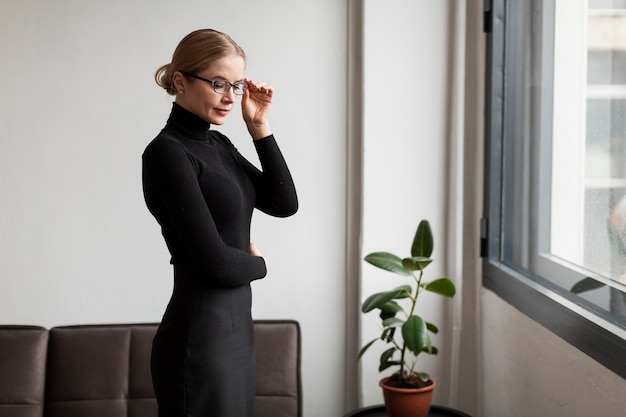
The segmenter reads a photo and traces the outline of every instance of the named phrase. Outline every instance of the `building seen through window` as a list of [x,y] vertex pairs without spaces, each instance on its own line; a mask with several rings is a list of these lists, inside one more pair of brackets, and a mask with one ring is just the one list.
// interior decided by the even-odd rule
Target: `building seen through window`
[[[595,279],[583,281],[575,290],[593,301],[615,314],[626,317],[624,294],[626,282],[626,1],[588,0],[586,9],[581,8],[585,1],[557,2],[554,21],[554,80],[552,165],[550,254],[567,265],[580,268],[580,272]],[[572,278],[560,276],[555,280],[565,287],[572,284]],[[567,3],[561,8],[558,3]]]

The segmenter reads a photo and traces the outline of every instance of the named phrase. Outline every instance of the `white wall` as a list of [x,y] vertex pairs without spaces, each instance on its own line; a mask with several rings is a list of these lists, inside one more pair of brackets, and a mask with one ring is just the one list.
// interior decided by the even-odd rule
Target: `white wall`
[[[165,124],[172,100],[152,82],[155,68],[169,61],[175,46],[184,35],[197,28],[212,27],[227,32],[243,46],[249,57],[247,75],[274,84],[277,94],[272,120],[274,131],[290,164],[298,189],[302,209],[290,219],[271,219],[259,213],[254,219],[253,237],[268,258],[271,268],[267,278],[254,284],[254,317],[299,319],[303,333],[304,416],[340,415],[343,410],[342,370],[343,330],[345,199],[345,145],[346,3],[337,1],[243,0],[225,2],[122,0],[93,1],[1,0],[0,27],[0,242],[0,322],[51,326],[67,324],[159,321],[170,294],[172,282],[169,258],[157,225],[144,206],[140,181],[141,151]],[[253,149],[238,114],[233,114],[223,129],[243,153],[252,156]]]
[[483,313],[484,397],[484,417],[510,417],[525,416],[548,417],[586,417],[598,415],[616,417],[624,416],[626,408],[626,380],[608,370],[543,327],[525,316],[488,290],[483,293]]
[[[451,89],[449,74],[451,68],[450,1],[410,0],[366,0],[364,4],[364,47],[363,206],[363,230],[362,241],[363,255],[375,251],[389,251],[401,257],[410,256],[410,247],[419,221],[424,218],[430,221],[435,241],[434,262],[426,271],[426,282],[450,273],[445,269],[448,252],[446,245],[447,217],[451,209],[446,200],[450,168],[447,151],[452,117],[449,100]],[[447,403],[450,390],[449,367],[452,355],[448,316],[452,305],[450,300],[427,293],[420,299],[417,312],[440,327],[441,331],[432,342],[441,350],[438,356],[420,355],[418,368],[431,374],[439,382],[433,398],[438,403]],[[379,355],[389,347],[379,342],[363,356],[360,365],[362,376],[361,396],[364,406],[383,402],[378,380],[396,370],[378,371]],[[389,290],[403,284],[414,284],[411,280],[365,265],[362,269],[362,301],[375,292]],[[380,335],[379,321],[376,312],[364,316],[361,326],[361,346]]]

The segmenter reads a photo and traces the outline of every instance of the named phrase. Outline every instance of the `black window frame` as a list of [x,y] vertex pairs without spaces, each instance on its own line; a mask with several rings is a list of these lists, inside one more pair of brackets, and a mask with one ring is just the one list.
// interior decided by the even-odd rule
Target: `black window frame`
[[583,299],[558,287],[539,277],[533,277],[510,267],[501,261],[501,237],[503,162],[506,135],[513,134],[507,124],[507,108],[511,94],[507,94],[507,45],[511,45],[510,27],[516,23],[509,13],[511,4],[521,0],[485,0],[486,57],[485,126],[485,186],[484,215],[481,226],[481,250],[483,258],[483,285],[520,311],[621,377],[626,378],[626,340],[610,328],[610,323],[592,311]]

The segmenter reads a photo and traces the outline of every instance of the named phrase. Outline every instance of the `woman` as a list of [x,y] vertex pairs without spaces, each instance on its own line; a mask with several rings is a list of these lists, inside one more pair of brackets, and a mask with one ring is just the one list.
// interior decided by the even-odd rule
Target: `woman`
[[[206,29],[189,33],[177,46],[171,62],[158,69],[155,75],[157,84],[176,97],[170,116],[164,128],[147,147],[143,155],[143,187],[147,206],[160,225],[171,256],[174,272],[173,293],[153,342],[151,362],[153,381],[160,417],[253,417],[255,392],[254,356],[250,282],[266,276],[266,262],[257,248],[250,240],[251,215],[255,207],[270,215],[284,217],[295,213],[298,205],[295,189],[290,173],[273,136],[268,120],[274,94],[273,87],[243,77],[245,53],[229,36],[214,30]],[[240,94],[243,117],[258,154],[262,171],[242,157],[227,138],[209,127],[223,124],[236,102]]]

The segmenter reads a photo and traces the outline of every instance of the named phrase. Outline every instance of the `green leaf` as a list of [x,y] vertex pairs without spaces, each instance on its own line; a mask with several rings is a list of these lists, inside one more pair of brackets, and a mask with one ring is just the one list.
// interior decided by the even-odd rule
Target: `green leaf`
[[437,326],[429,322],[426,323],[426,324],[428,331],[433,332],[431,333],[437,334],[438,332],[439,331]]
[[437,350],[439,349],[434,346],[432,346],[431,345],[430,350],[426,350],[428,349],[424,348],[423,352],[433,355],[437,355],[439,351]]
[[[394,301],[391,301],[387,303],[380,307],[381,313],[381,318],[383,313],[388,316],[386,318],[392,317],[396,314],[401,311],[403,311],[402,307],[400,305]],[[410,288],[408,292],[411,292]]]
[[380,362],[381,364],[389,361],[393,355],[396,350],[396,348],[395,347],[391,347],[383,352],[380,357]]
[[[381,320],[382,321],[392,318],[396,316],[396,313],[385,311],[384,306],[380,308],[380,312],[379,317]],[[385,304],[386,305],[390,303]]]
[[456,292],[456,288],[454,283],[449,279],[444,277],[431,282],[423,284],[425,290],[445,296],[450,297],[454,297]]
[[422,381],[427,382],[430,378],[428,373],[420,372],[419,371],[418,375]]
[[402,260],[403,269],[411,271],[423,270],[426,266],[432,262],[432,259],[425,257],[410,257]]
[[393,341],[396,329],[397,328],[385,328],[381,336],[381,340],[385,341],[386,343],[390,343]]
[[374,339],[362,347],[358,355],[357,360],[360,360],[363,355],[378,339],[377,337],[376,339]]
[[426,341],[423,351],[427,353],[432,353],[433,349],[431,338],[427,335],[426,336]]
[[570,291],[575,294],[579,294],[588,291],[594,290],[602,287],[606,284],[589,277],[587,277],[582,280],[578,282],[572,287]]
[[411,273],[403,268],[401,258],[395,255],[388,252],[374,252],[367,255],[364,259],[367,262],[379,268],[392,272],[403,275],[411,275]]
[[426,220],[422,220],[419,224],[412,244],[411,251],[411,255],[414,257],[424,257],[429,258],[432,254],[434,246],[434,242],[431,228],[429,222]]
[[366,313],[377,308],[382,308],[386,304],[392,300],[398,298],[404,298],[407,291],[410,293],[411,291],[411,286],[405,285],[395,289],[391,291],[383,292],[374,294],[368,297],[363,303],[361,307],[361,312]]
[[408,319],[402,327],[402,335],[408,349],[415,354],[419,354],[427,343],[427,327],[425,321],[419,316],[414,315],[408,318]]
[[383,327],[387,328],[390,327],[401,327],[404,323],[404,321],[398,318],[396,318],[395,317],[383,321],[382,323]]
[[378,371],[381,372],[393,366],[397,366],[401,364],[400,363],[399,361],[388,361],[388,362],[380,364]]
[[388,349],[381,354],[380,359],[379,372],[381,372],[391,366],[397,365],[400,364],[396,361],[392,361],[391,359],[393,355],[397,348],[393,347]]

